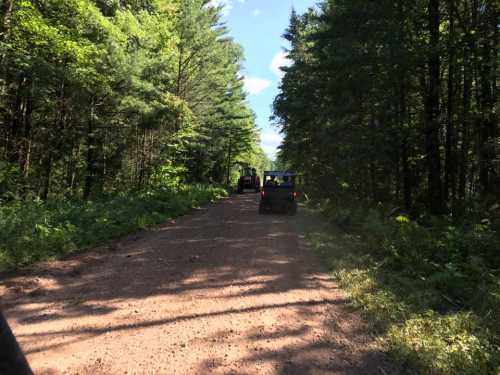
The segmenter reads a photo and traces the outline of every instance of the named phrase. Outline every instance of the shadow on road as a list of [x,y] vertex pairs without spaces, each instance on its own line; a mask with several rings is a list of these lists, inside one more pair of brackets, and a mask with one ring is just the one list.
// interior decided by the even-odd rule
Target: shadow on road
[[[312,220],[303,216],[257,215],[257,195],[249,194],[228,199],[147,232],[131,236],[91,252],[63,261],[48,264],[32,274],[3,280],[4,291],[3,302],[18,338],[35,367],[44,360],[57,360],[57,350],[81,353],[80,363],[84,373],[99,372],[88,368],[88,363],[102,344],[119,346],[120,352],[130,350],[131,360],[140,361],[141,345],[145,350],[155,350],[161,364],[178,363],[189,350],[192,356],[174,372],[190,374],[218,373],[223,374],[315,374],[332,373],[377,374],[390,373],[385,357],[376,348],[359,320],[345,309],[346,301],[325,273],[305,241],[303,229]],[[132,335],[145,335],[139,348],[133,348],[135,343]],[[78,360],[58,364],[62,368],[75,368]],[[148,358],[144,358],[144,364],[148,367]]]

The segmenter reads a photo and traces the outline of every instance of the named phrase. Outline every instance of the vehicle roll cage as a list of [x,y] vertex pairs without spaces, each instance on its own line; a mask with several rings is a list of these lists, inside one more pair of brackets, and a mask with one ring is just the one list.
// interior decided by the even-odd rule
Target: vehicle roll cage
[[265,171],[264,173],[264,177],[270,176],[274,176],[279,178],[286,177],[295,177],[298,175],[294,172],[290,172],[276,171]]

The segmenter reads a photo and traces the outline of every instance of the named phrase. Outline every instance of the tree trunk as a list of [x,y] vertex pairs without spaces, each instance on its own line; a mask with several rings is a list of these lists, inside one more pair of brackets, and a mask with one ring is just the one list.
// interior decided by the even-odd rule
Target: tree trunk
[[[12,13],[13,4],[13,0],[3,0],[2,4],[0,7],[0,43],[4,42],[8,39],[10,31],[10,24]],[[4,64],[5,55],[2,53],[0,53],[0,79],[5,73],[6,64]]]
[[470,10],[468,1],[464,1],[464,14],[463,18],[469,21],[464,25],[467,42],[464,47],[463,66],[463,78],[462,123],[461,136],[462,140],[460,154],[460,167],[458,195],[460,202],[463,209],[466,198],[467,180],[469,176],[473,174],[473,167],[470,163],[469,153],[471,145],[471,111],[473,92],[473,78],[474,74],[473,67],[473,57],[475,53],[475,33],[477,25],[477,0],[474,0],[472,8]]
[[429,8],[428,12],[430,41],[430,46],[428,65],[428,69],[429,79],[425,110],[426,114],[425,136],[428,172],[428,202],[431,213],[440,215],[443,211],[443,201],[441,173],[440,136],[439,138],[440,126],[440,66],[441,62],[439,49],[440,35],[439,27],[440,25],[440,0],[429,0]]
[[463,80],[464,84],[463,88],[462,117],[461,140],[460,159],[460,168],[459,179],[458,196],[461,201],[465,200],[466,188],[466,183],[469,167],[469,157],[468,157],[470,141],[469,131],[470,125],[471,96],[472,84],[472,74],[470,64],[471,63],[469,47],[467,45],[464,50],[464,59]]
[[229,185],[231,181],[230,180],[230,176],[232,160],[232,135],[230,131],[229,134],[229,139],[228,150],[227,163],[227,167],[226,184]]
[[140,169],[139,173],[138,186],[139,189],[143,187],[144,186],[146,170],[147,167],[146,162],[146,134],[146,129],[144,129],[142,135],[142,143],[141,150],[142,148],[141,154]]
[[401,187],[402,173],[401,169],[402,163],[402,151],[401,147],[398,151],[397,161],[396,165],[395,174],[395,186],[394,201],[398,203],[401,202]]
[[19,163],[20,159],[20,141],[19,137],[23,120],[23,116],[25,101],[23,96],[26,84],[26,79],[23,77],[19,79],[19,81],[15,93],[15,98],[11,104],[11,112],[10,121],[9,138],[10,142],[7,144],[8,148],[7,155],[10,162],[15,164]]
[[51,175],[52,169],[52,151],[51,153],[50,149],[45,157],[43,164],[44,174],[43,188],[40,197],[44,201],[48,199],[48,197],[50,189]]
[[74,194],[75,190],[76,170],[76,166],[78,159],[79,161],[81,144],[78,140],[72,144],[70,155],[70,158],[67,171],[66,178],[68,192],[71,192],[71,194]]
[[496,73],[493,69],[496,63],[493,58],[496,54],[493,52],[497,47],[497,38],[498,32],[496,11],[493,4],[491,3],[485,7],[483,17],[487,18],[482,25],[482,47],[480,51],[481,56],[481,60],[478,64],[479,76],[479,106],[481,114],[481,123],[479,127],[479,142],[478,146],[479,158],[479,180],[481,187],[481,194],[484,199],[493,192],[492,184],[493,164],[496,156],[495,143],[495,138],[497,134],[496,127],[495,109]]
[[376,203],[378,199],[377,189],[376,174],[376,165],[374,161],[373,160],[369,162],[369,166],[370,186],[370,197],[372,201],[372,202]]
[[[492,99],[491,101],[492,105],[490,113],[491,117],[492,133],[493,140],[498,144],[500,134],[499,129],[499,119],[497,110],[495,108],[498,102],[498,87],[497,83],[499,68],[499,58],[498,54],[499,38],[499,13],[498,15],[499,7],[495,8],[495,2],[490,0],[489,4],[492,14],[490,25],[493,31],[492,46],[493,46],[492,59],[493,63],[492,68],[491,80],[492,92]],[[497,163],[491,170],[492,176],[491,185],[494,190],[493,194],[499,197],[500,191],[500,171]],[[492,156],[494,161],[498,159],[498,148],[494,146]]]
[[53,132],[50,133],[47,140],[47,145],[46,156],[44,162],[45,177],[43,190],[41,196],[43,200],[47,199],[49,194],[51,181],[51,175],[53,168],[53,161],[57,159],[60,155],[64,140],[64,130],[66,126],[67,116],[67,110],[65,102],[66,95],[66,83],[64,78],[63,78],[60,85],[59,91],[59,95],[56,101],[60,105],[56,107]]
[[91,98],[89,118],[87,124],[87,140],[86,138],[87,148],[86,164],[87,168],[83,196],[85,200],[89,199],[94,181],[95,170],[94,149],[95,148],[94,141],[94,98]]
[[403,182],[404,198],[405,210],[410,211],[412,207],[412,197],[411,180],[409,164],[408,151],[408,146],[407,139],[404,139],[402,146],[402,155],[403,177]]
[[24,177],[28,176],[30,165],[31,152],[32,140],[32,116],[34,108],[34,84],[30,82],[30,92],[27,98],[26,97],[26,102],[23,117],[24,130],[23,139],[23,143],[21,149],[20,169]]
[[5,41],[10,31],[10,22],[12,13],[13,5],[13,0],[3,0],[2,4],[0,7],[0,41]]
[[455,21],[454,17],[455,11],[455,4],[454,0],[448,0],[450,32],[448,46],[449,61],[448,65],[447,110],[445,158],[445,176],[444,199],[448,202],[451,198],[452,207],[456,196],[456,134],[454,121],[455,109],[455,73],[456,65],[455,42]]

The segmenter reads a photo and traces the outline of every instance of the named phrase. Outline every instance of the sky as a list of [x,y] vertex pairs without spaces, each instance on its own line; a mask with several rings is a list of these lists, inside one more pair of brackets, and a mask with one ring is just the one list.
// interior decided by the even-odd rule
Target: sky
[[273,160],[282,138],[277,128],[271,124],[270,120],[272,103],[277,94],[282,74],[278,67],[289,64],[283,49],[287,47],[286,41],[281,37],[288,26],[292,7],[299,13],[303,13],[307,8],[313,6],[318,0],[212,0],[212,5],[224,5],[224,19],[231,35],[244,49],[246,59],[242,73],[245,78],[245,85],[248,96],[248,101],[256,116],[257,125],[261,130],[261,136],[262,148]]

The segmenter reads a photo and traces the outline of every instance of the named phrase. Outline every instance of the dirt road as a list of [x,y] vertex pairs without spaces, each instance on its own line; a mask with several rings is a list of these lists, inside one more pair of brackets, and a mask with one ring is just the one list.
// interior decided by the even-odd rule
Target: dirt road
[[1,280],[0,297],[14,330],[36,373],[41,374],[296,374],[393,374],[386,357],[379,352],[360,319],[346,309],[344,296],[324,271],[301,233],[308,220],[302,214],[295,217],[256,214],[258,195],[250,194],[227,199],[150,231],[124,238],[109,246],[62,261],[47,264],[28,275]]

